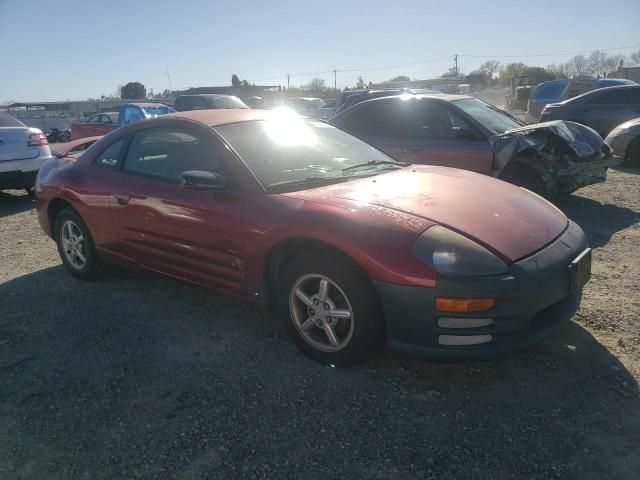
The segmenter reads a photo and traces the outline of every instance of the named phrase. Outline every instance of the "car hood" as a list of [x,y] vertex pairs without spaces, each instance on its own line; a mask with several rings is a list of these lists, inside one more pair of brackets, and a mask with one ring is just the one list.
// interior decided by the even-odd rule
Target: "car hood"
[[510,160],[523,151],[532,151],[549,154],[552,158],[559,157],[552,153],[556,148],[558,144],[562,145],[561,150],[565,152],[575,161],[582,161],[595,160],[603,155],[609,155],[612,151],[597,132],[589,127],[570,121],[555,120],[525,126],[508,130],[501,134],[492,137],[492,143],[495,155],[495,161],[498,172],[505,167]]
[[284,194],[290,197],[348,208],[355,214],[381,215],[378,210],[366,208],[371,205],[394,211],[412,215],[452,229],[465,235],[490,249],[507,262],[512,262],[529,255],[550,243],[564,231],[568,222],[564,214],[550,203],[538,196],[513,185],[476,173],[452,168],[416,165],[379,175],[312,189]]

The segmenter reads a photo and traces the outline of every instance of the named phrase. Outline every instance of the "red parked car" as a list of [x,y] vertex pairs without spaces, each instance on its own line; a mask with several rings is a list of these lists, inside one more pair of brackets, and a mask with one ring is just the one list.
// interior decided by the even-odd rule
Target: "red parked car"
[[40,169],[36,186],[38,216],[43,229],[56,241],[63,263],[70,273],[84,279],[94,276],[101,260],[113,259],[260,302],[279,305],[288,332],[304,353],[321,362],[344,366],[362,361],[384,345],[408,353],[458,357],[483,355],[519,349],[543,337],[552,326],[573,316],[590,273],[590,251],[583,231],[546,200],[513,185],[477,173],[438,166],[405,166],[337,127],[278,111],[238,110],[203,110],[173,114],[125,126],[107,135],[79,155],[50,160]]

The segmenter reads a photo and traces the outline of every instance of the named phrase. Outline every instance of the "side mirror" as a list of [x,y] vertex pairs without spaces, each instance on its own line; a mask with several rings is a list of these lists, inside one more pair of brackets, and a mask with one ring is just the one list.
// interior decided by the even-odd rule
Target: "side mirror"
[[180,176],[180,186],[184,188],[217,190],[225,188],[227,184],[224,176],[216,172],[193,170],[183,172]]
[[459,127],[454,129],[456,138],[466,140],[477,140],[481,139],[480,135],[474,130],[467,128]]

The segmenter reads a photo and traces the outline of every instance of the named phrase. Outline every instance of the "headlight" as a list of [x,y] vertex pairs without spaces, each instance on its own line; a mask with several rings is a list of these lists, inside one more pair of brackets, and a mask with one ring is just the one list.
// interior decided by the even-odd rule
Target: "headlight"
[[487,249],[462,235],[441,226],[434,226],[423,233],[413,246],[412,253],[423,262],[433,267],[441,274],[456,276],[477,276],[498,275],[508,273],[508,268],[506,264]]

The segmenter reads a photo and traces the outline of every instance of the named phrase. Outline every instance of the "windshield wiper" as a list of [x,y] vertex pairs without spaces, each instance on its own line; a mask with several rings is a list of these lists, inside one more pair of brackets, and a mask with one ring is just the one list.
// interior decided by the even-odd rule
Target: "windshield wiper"
[[366,162],[360,163],[341,169],[343,174],[348,171],[355,170],[361,168],[382,165],[391,165],[399,167],[407,166],[409,164],[405,163],[391,160],[374,160]]
[[522,126],[526,126],[527,124],[511,114],[506,111],[495,106],[490,104],[487,104],[490,108],[498,112],[507,116],[513,120],[518,124]]
[[344,177],[338,176],[326,177],[312,176],[299,179],[281,181],[270,184],[265,188],[269,191],[284,186],[304,185],[318,183],[337,181],[346,179]]

